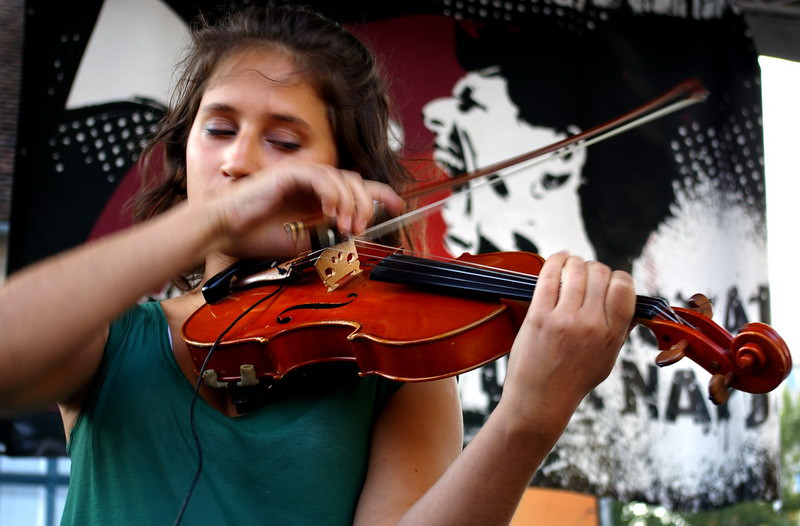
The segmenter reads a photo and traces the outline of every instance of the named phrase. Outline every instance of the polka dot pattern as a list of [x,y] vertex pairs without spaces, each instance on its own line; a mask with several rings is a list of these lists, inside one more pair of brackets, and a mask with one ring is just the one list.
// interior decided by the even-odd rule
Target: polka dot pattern
[[136,161],[141,151],[144,139],[154,132],[156,123],[163,114],[163,108],[156,104],[148,101],[115,103],[81,109],[66,113],[70,118],[58,126],[55,133],[48,141],[53,172],[69,177],[76,173],[90,174],[103,179],[108,183],[116,183]]
[[584,2],[568,0],[518,0],[514,1],[492,0],[440,0],[443,14],[450,16],[458,20],[468,19],[501,22],[516,22],[533,17],[550,17],[555,19],[558,25],[579,34],[597,28],[597,21],[608,20],[608,12],[601,7]]

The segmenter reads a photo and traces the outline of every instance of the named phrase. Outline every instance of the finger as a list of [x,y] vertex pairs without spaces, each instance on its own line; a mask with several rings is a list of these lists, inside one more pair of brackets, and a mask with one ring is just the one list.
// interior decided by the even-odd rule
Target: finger
[[368,180],[364,180],[364,184],[372,199],[372,200],[381,202],[393,215],[399,215],[404,212],[405,202],[396,192],[393,188],[386,184],[376,181]]
[[343,171],[333,167],[325,166],[324,168],[329,175],[337,190],[336,216],[338,225],[340,230],[345,233],[350,233],[352,230],[353,220],[356,204],[352,189]]
[[614,271],[611,275],[608,286],[608,290],[605,299],[605,310],[607,319],[609,326],[627,328],[630,324],[632,320],[635,308],[636,299],[633,279],[629,273],[622,271]]
[[550,312],[556,305],[558,301],[561,277],[562,272],[564,265],[568,258],[568,253],[564,252],[559,252],[547,258],[544,263],[538,277],[529,312],[534,313]]
[[586,264],[583,259],[577,256],[570,256],[565,262],[561,277],[561,286],[560,295],[558,301],[558,306],[563,309],[576,311],[582,307],[585,297],[587,282],[587,273]]
[[320,165],[308,165],[302,164],[292,165],[287,163],[287,170],[291,177],[282,177],[277,180],[282,186],[284,183],[293,184],[292,188],[285,189],[279,194],[288,197],[299,191],[312,191],[318,201],[323,214],[327,217],[336,218],[343,186],[331,168]]
[[325,165],[305,165],[311,168],[305,169],[302,164],[294,173],[297,185],[308,184],[312,188],[320,204],[323,213],[326,217],[335,218],[339,229],[344,232],[350,232],[353,212],[355,206],[350,188],[345,182],[344,177],[339,169]]
[[598,262],[592,261],[586,263],[586,288],[583,301],[583,307],[590,312],[594,312],[605,313],[605,304],[609,283],[611,276],[611,269],[607,266]]
[[354,206],[352,222],[352,229],[353,233],[357,234],[363,231],[374,214],[374,206],[372,198],[366,188],[364,179],[357,173],[349,170],[340,170],[344,181],[348,187],[353,199]]

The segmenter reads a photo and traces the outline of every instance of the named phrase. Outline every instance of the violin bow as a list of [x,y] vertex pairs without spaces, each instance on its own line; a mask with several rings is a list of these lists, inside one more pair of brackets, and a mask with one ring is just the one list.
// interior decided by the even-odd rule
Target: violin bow
[[[498,181],[485,176],[496,174],[503,180],[525,169],[550,160],[567,156],[579,148],[584,148],[638,127],[694,104],[706,100],[708,92],[699,79],[692,78],[683,81],[660,96],[612,120],[556,142],[444,181],[415,188],[401,194],[405,200],[416,198],[482,178],[483,180],[467,188],[459,194],[467,193]],[[312,219],[285,223],[285,230],[295,240],[300,239],[307,231],[311,232],[312,248],[316,249],[334,245],[343,240],[331,225],[330,219],[318,216]],[[443,205],[456,194],[451,194],[368,228],[355,238],[362,240],[373,240],[394,231],[414,219],[418,219]]]

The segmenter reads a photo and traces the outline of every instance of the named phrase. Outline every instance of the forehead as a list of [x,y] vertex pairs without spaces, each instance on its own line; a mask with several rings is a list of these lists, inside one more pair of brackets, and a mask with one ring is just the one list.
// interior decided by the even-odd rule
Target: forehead
[[220,97],[261,103],[290,99],[314,109],[326,110],[326,105],[319,95],[313,83],[297,68],[295,60],[290,53],[279,48],[248,48],[234,53],[220,61],[210,76],[202,97],[206,101]]
[[290,52],[279,47],[272,48],[254,47],[235,51],[228,56],[221,59],[210,75],[205,87],[204,93],[229,85],[238,84],[240,90],[245,83],[253,91],[299,88],[323,103],[325,102],[318,89],[314,76],[307,71],[299,67],[297,61]]
[[206,89],[209,90],[231,81],[250,77],[254,79],[260,77],[267,83],[279,86],[293,86],[307,81],[299,71],[293,58],[289,53],[278,48],[247,48],[233,52],[227,56],[222,58],[211,73]]

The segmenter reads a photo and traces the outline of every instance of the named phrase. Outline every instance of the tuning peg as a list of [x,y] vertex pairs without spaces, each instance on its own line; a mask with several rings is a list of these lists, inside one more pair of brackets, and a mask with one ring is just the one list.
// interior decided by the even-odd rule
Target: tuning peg
[[713,307],[710,300],[704,295],[699,293],[693,295],[690,299],[688,303],[689,308],[701,314],[709,319],[713,319]]
[[217,373],[213,368],[208,370],[204,371],[202,377],[206,385],[213,388],[222,388],[227,387],[227,383],[219,382]]
[[240,372],[241,380],[236,384],[240,387],[246,387],[256,385],[258,385],[259,382],[256,376],[255,369],[252,364],[241,364],[240,367]]
[[720,405],[726,402],[730,395],[730,388],[733,382],[734,376],[732,372],[729,372],[725,374],[716,374],[712,375],[709,385],[709,398],[715,405]]
[[668,366],[677,362],[685,356],[685,351],[688,346],[688,340],[683,339],[666,350],[659,353],[655,360],[656,364],[660,367]]

